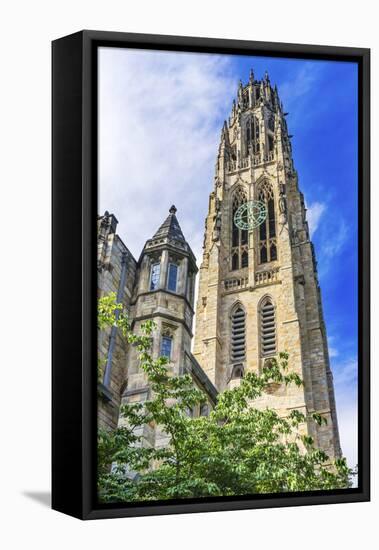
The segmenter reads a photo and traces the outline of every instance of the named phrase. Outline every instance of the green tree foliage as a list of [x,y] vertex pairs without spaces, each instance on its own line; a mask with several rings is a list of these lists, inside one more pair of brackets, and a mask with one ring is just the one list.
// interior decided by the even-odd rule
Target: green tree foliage
[[[204,394],[195,387],[190,376],[173,376],[164,356],[154,360],[150,352],[153,322],[149,321],[142,326],[142,335],[133,334],[121,305],[115,303],[115,295],[111,294],[99,299],[98,318],[99,329],[115,325],[126,339],[138,349],[141,370],[146,373],[151,389],[149,400],[144,403],[122,405],[120,413],[124,424],[113,431],[98,429],[98,493],[102,502],[154,500],[300,491],[323,490],[349,487],[352,473],[343,458],[332,463],[324,452],[314,447],[312,437],[301,434],[301,427],[310,422],[321,424],[327,420],[315,413],[310,419],[295,410],[284,419],[273,410],[254,408],[254,401],[272,384],[301,385],[302,381],[297,374],[288,372],[288,357],[286,353],[279,354],[278,360],[273,359],[261,374],[247,373],[239,386],[221,393],[216,406],[208,416],[190,417],[187,411],[205,402]],[[141,428],[147,424],[158,426],[168,437],[169,444],[165,448],[157,449],[150,448],[143,439]]]

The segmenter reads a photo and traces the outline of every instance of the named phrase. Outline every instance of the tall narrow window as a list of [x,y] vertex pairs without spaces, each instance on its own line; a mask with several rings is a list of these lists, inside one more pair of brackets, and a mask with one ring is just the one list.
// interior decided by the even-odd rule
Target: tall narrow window
[[274,355],[276,352],[276,333],[275,310],[274,306],[270,298],[266,298],[262,303],[260,309],[260,320],[261,342],[261,355],[263,356]]
[[231,224],[232,222],[231,235],[231,269],[236,270],[243,268],[248,267],[248,231],[239,229],[234,222],[234,216],[239,207],[247,201],[246,194],[242,188],[238,188],[234,194],[232,204],[232,217]]
[[244,157],[248,156],[251,151],[255,155],[259,154],[260,149],[259,136],[260,135],[259,130],[259,119],[255,116],[251,116],[247,121],[245,127],[245,134]]
[[150,290],[155,290],[157,289],[159,285],[160,271],[160,263],[155,263],[151,266],[150,283]]
[[231,322],[231,359],[233,364],[237,364],[242,363],[245,359],[245,313],[241,306],[238,306],[234,311],[232,315]]
[[174,292],[176,292],[177,288],[177,283],[178,267],[177,265],[173,263],[169,263],[168,272],[168,279],[167,286],[168,290],[170,290]]
[[266,204],[267,216],[264,222],[259,227],[259,259],[260,263],[264,263],[277,260],[278,257],[277,252],[276,229],[274,198],[272,186],[266,181],[259,187],[258,200]]
[[163,336],[161,342],[161,356],[168,357],[166,358],[171,359],[172,345],[172,337],[168,336]]
[[275,119],[273,115],[270,115],[267,122],[268,129],[273,132],[274,132],[275,126]]
[[273,136],[269,135],[268,136],[268,148],[269,152],[273,152],[274,150],[274,141]]
[[231,149],[231,158],[232,160],[236,160],[237,158],[237,146],[235,145],[233,145]]

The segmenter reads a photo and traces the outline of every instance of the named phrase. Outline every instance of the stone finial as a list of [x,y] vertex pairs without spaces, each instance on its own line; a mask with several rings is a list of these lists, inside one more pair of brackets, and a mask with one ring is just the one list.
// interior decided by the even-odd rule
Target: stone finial
[[174,214],[176,214],[177,210],[178,209],[174,206],[176,205],[172,205],[169,210],[169,213]]
[[250,78],[250,83],[253,83],[254,81],[254,73],[252,68],[250,71],[250,76],[249,80]]

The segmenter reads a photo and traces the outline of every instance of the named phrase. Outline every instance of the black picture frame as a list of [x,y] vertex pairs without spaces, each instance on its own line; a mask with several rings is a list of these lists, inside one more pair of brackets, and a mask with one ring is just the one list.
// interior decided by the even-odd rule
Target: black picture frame
[[[85,30],[52,42],[52,120],[53,246],[52,377],[52,509],[83,519],[88,519],[292,506],[366,501],[370,499],[370,207],[370,49],[200,38],[136,34]],[[359,482],[356,488],[324,492],[259,495],[253,497],[219,498],[124,505],[96,505],[95,473],[96,469],[96,369],[92,368],[96,361],[96,242],[97,184],[97,49],[103,46],[248,55],[260,55],[291,58],[357,61],[359,80],[359,197],[358,201],[359,223],[359,274],[358,287],[359,311],[358,438]]]

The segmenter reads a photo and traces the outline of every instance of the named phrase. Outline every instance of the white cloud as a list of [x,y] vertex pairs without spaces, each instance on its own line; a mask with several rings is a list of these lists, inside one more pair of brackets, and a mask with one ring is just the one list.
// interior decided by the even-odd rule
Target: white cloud
[[326,208],[325,203],[315,202],[307,206],[307,219],[310,233],[310,237],[312,238],[317,229],[319,225],[320,220]]
[[330,358],[334,358],[338,356],[339,354],[339,352],[337,348],[334,343],[335,338],[332,336],[328,336],[328,346],[329,356]]
[[358,370],[357,358],[352,358],[346,361],[334,364],[334,376],[336,385],[343,387],[351,385],[356,382]]
[[280,92],[281,98],[284,104],[290,104],[290,102],[295,100],[308,94],[314,84],[318,79],[321,67],[321,63],[318,67],[314,60],[308,62],[304,62],[297,74],[288,81],[284,82],[280,85]]
[[348,241],[349,233],[348,225],[342,217],[336,211],[329,211],[327,214],[326,223],[323,224],[323,228],[319,225],[319,233],[317,234],[318,244],[320,252],[318,255],[318,273],[321,280],[322,280],[330,276],[330,270],[333,269],[333,264],[336,260],[336,257],[343,252]]
[[338,394],[336,399],[337,403],[337,407],[339,431],[341,444],[343,455],[345,457],[350,468],[355,468],[358,462],[358,426],[357,403],[356,399],[353,395],[348,399],[340,399]]
[[343,219],[340,219],[338,225],[337,229],[330,227],[330,231],[329,238],[325,239],[323,245],[322,250],[322,254],[328,257],[332,258],[341,252],[343,248],[346,243],[348,235],[348,230],[347,225]]
[[177,215],[184,234],[199,261],[201,257],[204,224],[209,194],[213,187],[213,178],[219,138],[223,121],[229,114],[237,80],[231,73],[231,63],[227,56],[103,48],[100,52],[99,93],[99,143],[100,147],[99,180],[99,209],[101,214],[105,209],[113,212],[119,220],[118,232],[134,255],[138,257],[146,240],[152,236],[167,216],[172,203],[179,209]]
[[323,62],[317,62],[313,60],[308,62],[304,62],[299,70],[294,74],[290,74],[288,80],[280,84],[279,89],[279,93],[286,110],[290,111],[290,124],[293,129],[297,124],[302,125],[309,124],[310,119],[314,116],[322,103],[313,104],[311,110],[309,107],[309,96],[313,86],[317,85],[324,65]]
[[356,466],[358,459],[358,415],[357,392],[357,382],[358,366],[357,359],[354,357],[341,362],[334,362],[333,367],[334,382],[339,429],[342,451],[347,460],[349,466],[353,468]]

